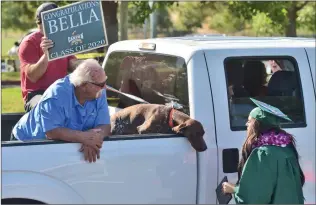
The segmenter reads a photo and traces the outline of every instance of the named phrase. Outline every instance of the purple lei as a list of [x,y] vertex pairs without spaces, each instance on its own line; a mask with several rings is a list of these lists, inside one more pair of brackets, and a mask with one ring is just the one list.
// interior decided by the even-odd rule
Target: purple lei
[[288,134],[283,132],[280,132],[276,134],[275,131],[272,130],[261,134],[261,136],[254,142],[253,147],[254,148],[266,145],[272,145],[277,146],[284,147],[288,145],[292,142],[292,138],[291,135]]

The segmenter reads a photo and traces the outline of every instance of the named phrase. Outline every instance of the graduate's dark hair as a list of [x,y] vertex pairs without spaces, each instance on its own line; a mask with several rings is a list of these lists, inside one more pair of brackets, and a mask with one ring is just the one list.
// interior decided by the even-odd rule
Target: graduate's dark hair
[[284,133],[289,134],[292,138],[292,143],[289,145],[293,150],[296,157],[299,168],[301,181],[301,183],[302,187],[305,183],[305,177],[300,165],[299,160],[299,156],[296,147],[295,138],[291,135],[279,127],[274,126],[270,125],[267,125],[253,118],[252,117],[251,122],[247,123],[248,124],[247,135],[246,139],[242,147],[241,156],[241,158],[238,167],[238,180],[237,184],[238,184],[242,173],[243,168],[246,162],[252,151],[252,146],[256,139],[263,133],[267,131],[273,130],[277,133]]

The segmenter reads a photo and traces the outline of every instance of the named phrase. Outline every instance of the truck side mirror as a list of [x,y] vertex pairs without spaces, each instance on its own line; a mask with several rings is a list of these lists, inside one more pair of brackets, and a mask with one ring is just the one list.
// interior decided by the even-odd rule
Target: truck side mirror
[[222,154],[222,162],[223,172],[226,173],[236,173],[239,161],[239,150],[236,148],[233,148],[229,149],[223,149]]

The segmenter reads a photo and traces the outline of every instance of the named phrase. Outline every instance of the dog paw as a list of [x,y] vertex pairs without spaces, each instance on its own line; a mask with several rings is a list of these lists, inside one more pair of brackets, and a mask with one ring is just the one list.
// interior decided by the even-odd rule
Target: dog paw
[[139,134],[142,134],[142,130],[141,126],[137,126],[137,130]]
[[141,126],[141,125],[137,127],[137,130],[139,134],[146,134],[150,133],[150,130],[146,128],[143,127],[145,126]]

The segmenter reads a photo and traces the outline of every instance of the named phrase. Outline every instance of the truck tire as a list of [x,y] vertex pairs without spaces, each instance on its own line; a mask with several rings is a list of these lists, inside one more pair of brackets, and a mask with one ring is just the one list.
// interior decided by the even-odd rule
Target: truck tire
[[35,200],[30,199],[16,198],[9,198],[7,199],[3,199],[1,200],[1,204],[45,204],[45,203]]

